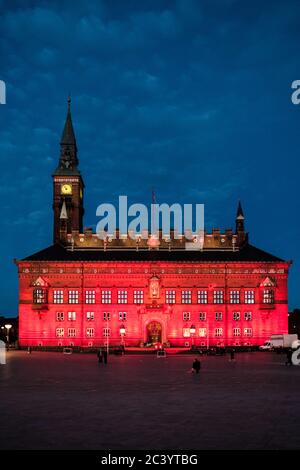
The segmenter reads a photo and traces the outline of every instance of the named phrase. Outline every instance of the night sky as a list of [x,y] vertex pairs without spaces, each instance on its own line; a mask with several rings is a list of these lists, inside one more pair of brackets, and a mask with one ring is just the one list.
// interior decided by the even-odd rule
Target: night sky
[[59,158],[59,143],[66,114],[68,93],[72,98],[72,113],[79,151],[80,166],[85,182],[85,226],[96,226],[96,207],[103,202],[117,203],[118,194],[127,194],[130,202],[151,203],[151,189],[155,188],[157,203],[204,203],[206,228],[219,227],[223,229],[234,225],[237,202],[241,198],[251,242],[261,248],[285,259],[294,261],[290,276],[290,308],[300,307],[300,259],[299,186],[300,152],[299,146],[300,107],[291,103],[291,82],[300,78],[300,1],[164,0],[57,1],[0,1],[0,77],[7,85],[7,105],[0,105],[0,152],[1,232],[0,315],[17,315],[17,271],[12,258],[20,259],[52,244],[52,174]]

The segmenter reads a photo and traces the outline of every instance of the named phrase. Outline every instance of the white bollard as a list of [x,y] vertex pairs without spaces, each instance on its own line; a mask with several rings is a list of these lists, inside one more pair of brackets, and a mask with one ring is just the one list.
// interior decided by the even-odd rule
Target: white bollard
[[1,339],[0,342],[0,364],[1,364],[5,365],[6,363],[6,345]]
[[293,352],[291,360],[292,360],[293,365],[300,365],[300,348],[299,348]]

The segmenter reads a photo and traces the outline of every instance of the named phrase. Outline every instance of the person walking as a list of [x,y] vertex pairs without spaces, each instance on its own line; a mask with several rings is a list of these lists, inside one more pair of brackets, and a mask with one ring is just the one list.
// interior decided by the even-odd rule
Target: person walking
[[234,361],[235,359],[235,350],[232,348],[230,351],[230,361]]
[[293,351],[290,347],[287,352],[287,359],[285,363],[286,367],[287,365],[292,366],[293,364],[292,359]]
[[105,364],[107,364],[108,358],[108,354],[106,348],[103,352],[104,365]]
[[201,366],[201,365],[200,361],[196,358],[193,362],[192,369],[193,372],[197,374],[199,374]]
[[97,352],[98,362],[99,363],[103,363],[103,355],[102,350],[100,347]]

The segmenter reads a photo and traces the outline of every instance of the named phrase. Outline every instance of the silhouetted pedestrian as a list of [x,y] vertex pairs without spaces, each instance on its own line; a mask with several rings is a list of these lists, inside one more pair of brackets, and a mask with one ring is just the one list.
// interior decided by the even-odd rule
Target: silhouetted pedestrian
[[199,374],[201,366],[201,365],[200,361],[196,358],[193,362],[192,368],[193,372],[196,372],[194,373]]
[[30,353],[31,355],[32,350],[31,352],[31,348],[32,347],[28,346],[28,350],[27,350],[29,355]]
[[100,347],[98,351],[97,350],[98,363],[102,363],[103,361],[103,355],[102,350]]
[[291,366],[293,365],[292,361],[292,357],[293,351],[290,347],[287,352],[287,359],[285,363],[286,367],[287,365]]
[[233,361],[235,360],[235,350],[232,348],[230,351],[230,360]]
[[107,364],[108,358],[108,353],[106,349],[103,351],[103,354],[104,364]]

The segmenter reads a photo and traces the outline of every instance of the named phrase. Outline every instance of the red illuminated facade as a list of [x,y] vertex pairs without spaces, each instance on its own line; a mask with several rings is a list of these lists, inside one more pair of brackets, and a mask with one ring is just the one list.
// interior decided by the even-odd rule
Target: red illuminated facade
[[83,199],[84,185],[78,166],[76,139],[73,128],[69,103],[68,113],[62,137],[59,164],[53,176],[54,245],[17,262],[19,277],[19,340],[21,346],[67,346],[94,347],[107,344],[114,345],[137,346],[159,342],[172,346],[258,345],[275,333],[288,333],[288,295],[287,286],[289,263],[251,245],[244,227],[244,215],[240,203],[237,212],[235,229],[222,232],[218,229],[204,235],[203,250],[189,251],[184,249],[184,239],[166,238],[160,233],[159,240],[154,243],[150,240],[135,240],[117,235],[116,239],[101,240],[89,229],[83,229]]

